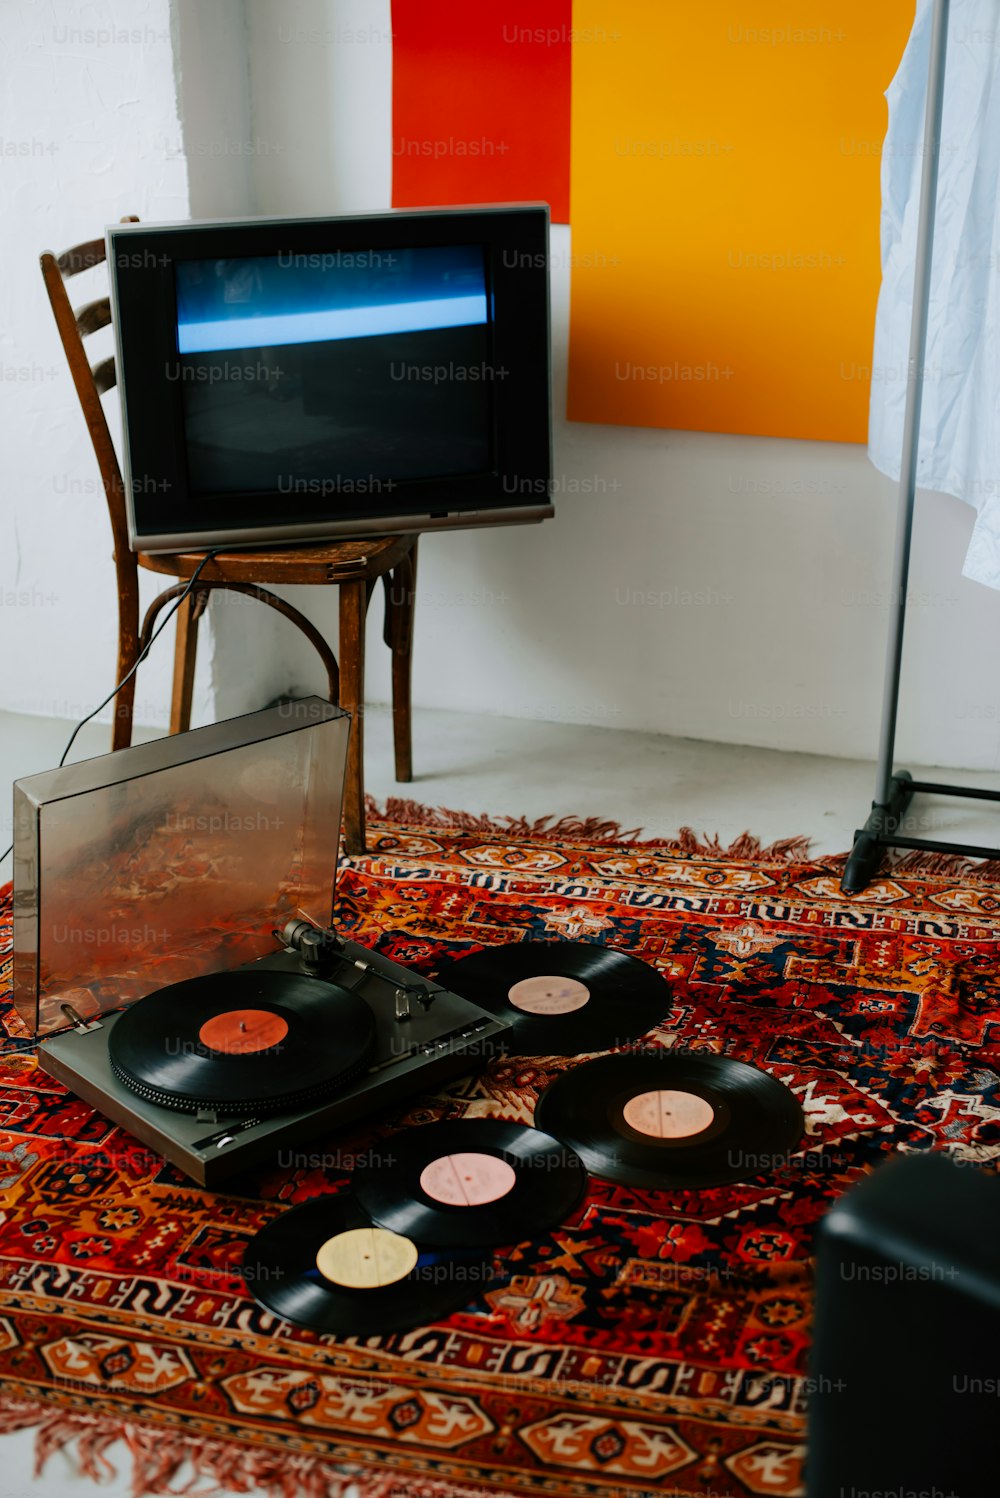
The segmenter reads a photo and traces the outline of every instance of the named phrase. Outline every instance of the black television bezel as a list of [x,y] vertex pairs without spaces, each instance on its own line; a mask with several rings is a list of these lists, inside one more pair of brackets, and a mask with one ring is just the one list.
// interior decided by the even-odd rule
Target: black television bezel
[[[545,203],[408,210],[314,218],[251,218],[169,224],[119,224],[107,228],[107,248],[124,440],[124,473],[131,549],[174,552],[183,548],[321,540],[327,537],[537,520],[551,514],[551,395],[549,296],[549,211]],[[495,466],[488,472],[399,481],[360,493],[192,492],[187,482],[182,386],[167,373],[178,362],[174,262],[239,256],[350,253],[448,244],[483,245],[491,300],[492,365],[503,377],[491,379]]]

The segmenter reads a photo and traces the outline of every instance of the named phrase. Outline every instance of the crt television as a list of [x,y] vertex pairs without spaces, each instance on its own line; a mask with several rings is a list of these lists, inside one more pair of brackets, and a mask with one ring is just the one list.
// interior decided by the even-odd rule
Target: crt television
[[300,542],[344,535],[540,520],[552,513],[547,206],[525,204],[313,218],[114,225],[107,232],[131,547],[145,551]]

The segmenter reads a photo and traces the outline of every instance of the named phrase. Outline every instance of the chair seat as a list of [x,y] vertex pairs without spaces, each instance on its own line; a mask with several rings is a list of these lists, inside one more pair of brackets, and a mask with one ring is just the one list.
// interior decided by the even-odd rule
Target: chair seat
[[[326,584],[355,580],[376,578],[393,569],[415,544],[418,535],[412,534],[367,538],[351,538],[315,545],[267,550],[222,552],[205,567],[199,576],[207,582],[223,579],[251,583]],[[205,556],[205,550],[179,553],[137,553],[138,564],[149,570],[183,579],[191,576]]]

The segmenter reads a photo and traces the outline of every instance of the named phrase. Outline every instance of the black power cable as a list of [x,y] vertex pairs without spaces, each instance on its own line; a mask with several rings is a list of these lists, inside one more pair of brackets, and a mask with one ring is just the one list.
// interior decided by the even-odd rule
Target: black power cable
[[[218,548],[205,554],[192,574],[184,590],[173,603],[130,669],[122,679],[98,706],[76,724],[59,761],[59,767],[63,766],[80,730],[111,702],[131,679],[147,656],[155,641],[190,593],[205,566],[226,548]],[[13,852],[13,842],[0,857],[0,864]]]

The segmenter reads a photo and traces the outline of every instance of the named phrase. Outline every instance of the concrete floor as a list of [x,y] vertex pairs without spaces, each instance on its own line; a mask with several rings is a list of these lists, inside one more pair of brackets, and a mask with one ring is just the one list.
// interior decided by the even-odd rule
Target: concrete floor
[[[494,815],[599,816],[653,836],[670,835],[686,824],[698,833],[717,834],[725,844],[747,830],[767,842],[799,833],[810,837],[816,854],[845,851],[871,800],[874,770],[870,764],[583,726],[423,711],[416,713],[414,739],[415,782],[397,787],[392,773],[391,726],[387,710],[371,709],[366,717],[366,786],[377,799],[402,794],[423,803]],[[0,713],[0,784],[56,766],[71,728],[63,722]],[[62,1452],[51,1458],[41,1481],[33,1478],[34,1433],[26,1430],[3,1440],[0,1498],[57,1498],[69,1489],[84,1497],[91,1484],[77,1476],[72,1461]],[[911,830],[983,843],[1000,842],[995,812],[982,803],[927,799],[919,803]],[[109,731],[105,725],[91,725],[78,736],[73,759],[106,752]],[[104,1494],[124,1498],[129,1492],[129,1460],[122,1447],[108,1451],[119,1475],[101,1487]],[[995,788],[998,778],[984,773],[935,773],[908,766],[916,773],[988,789]],[[10,801],[5,795],[3,847],[10,839]],[[157,738],[156,731],[139,731],[138,738]],[[9,877],[9,862],[0,872],[0,880]]]
[[[393,775],[389,711],[370,708],[366,717],[366,788],[381,802],[388,795],[403,795],[427,804],[495,815],[596,816],[617,822],[625,829],[642,828],[647,836],[672,835],[682,826],[720,837],[724,845],[746,830],[767,842],[798,834],[809,836],[816,854],[846,851],[871,802],[875,769],[868,763],[579,725],[423,710],[414,715],[414,782],[399,787]],[[56,720],[0,712],[0,784],[56,766],[72,726]],[[919,797],[911,810],[910,833],[1000,844],[1000,816],[985,803]],[[988,789],[1000,788],[1000,773],[939,771],[909,764],[913,774]],[[72,759],[107,752],[109,727],[90,723],[77,737]],[[11,802],[4,792],[0,813],[5,848],[11,837]],[[139,729],[136,740],[159,737],[157,730]],[[0,878],[9,877],[9,864],[0,870]]]

